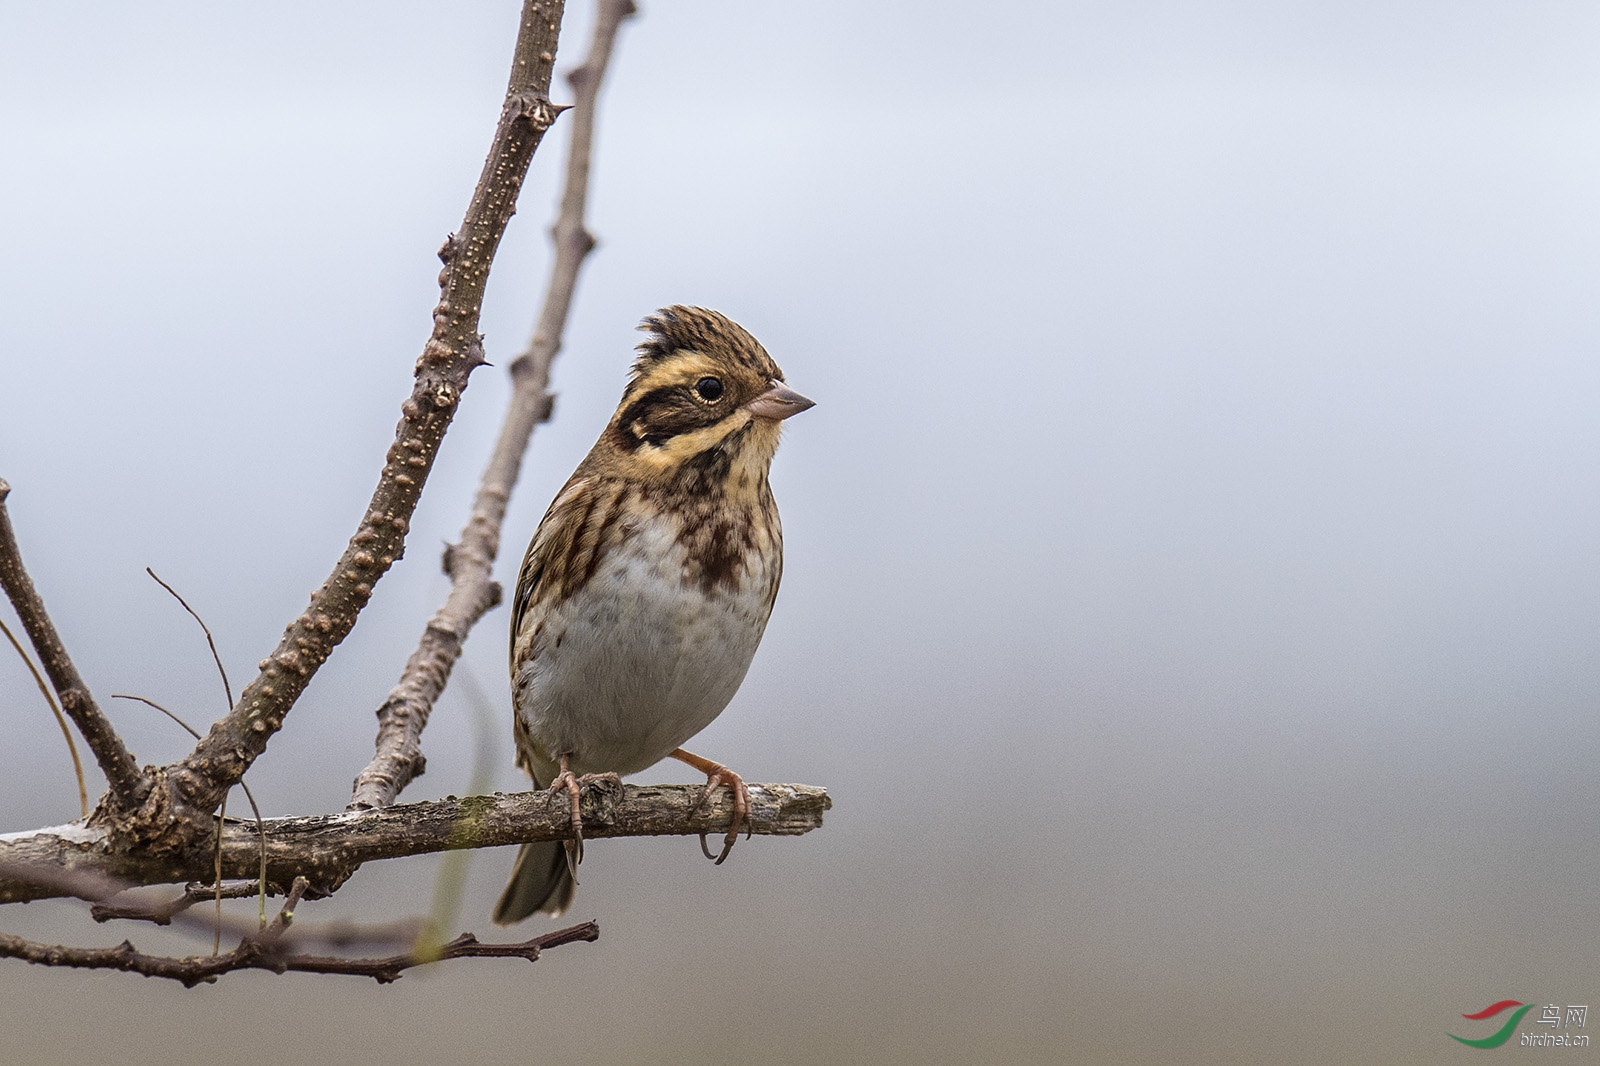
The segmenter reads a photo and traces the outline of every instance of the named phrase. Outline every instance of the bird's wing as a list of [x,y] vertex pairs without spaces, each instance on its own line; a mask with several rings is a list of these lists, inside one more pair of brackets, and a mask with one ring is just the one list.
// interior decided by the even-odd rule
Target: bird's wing
[[536,608],[553,595],[559,597],[563,592],[565,566],[593,507],[592,479],[574,476],[551,504],[529,544],[521,565],[512,606],[511,637],[511,667],[514,674],[523,655],[519,654],[520,647],[532,634],[525,631],[535,622]]

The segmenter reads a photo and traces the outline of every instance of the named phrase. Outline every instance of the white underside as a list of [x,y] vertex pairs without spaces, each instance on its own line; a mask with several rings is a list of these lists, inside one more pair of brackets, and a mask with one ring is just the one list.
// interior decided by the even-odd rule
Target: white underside
[[550,761],[532,766],[537,780],[546,784],[556,772],[556,758],[570,752],[575,773],[634,773],[658,762],[708,725],[724,709],[743,680],[765,628],[771,575],[759,564],[743,576],[737,590],[719,589],[711,593],[682,582],[683,550],[668,530],[641,528],[606,555],[591,582],[565,602],[524,619],[524,626],[540,625],[533,657],[513,678],[516,711]]

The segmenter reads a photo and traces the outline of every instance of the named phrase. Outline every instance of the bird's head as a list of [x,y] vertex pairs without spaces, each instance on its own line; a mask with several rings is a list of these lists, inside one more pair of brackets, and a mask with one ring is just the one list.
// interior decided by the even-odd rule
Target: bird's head
[[713,484],[754,487],[763,481],[778,443],[781,421],[814,406],[812,401],[784,385],[784,374],[757,340],[742,327],[718,312],[696,307],[672,306],[652,314],[639,327],[650,335],[641,345],[622,399],[596,450],[605,452],[606,465],[626,476],[657,482],[683,482],[686,488],[710,488]]

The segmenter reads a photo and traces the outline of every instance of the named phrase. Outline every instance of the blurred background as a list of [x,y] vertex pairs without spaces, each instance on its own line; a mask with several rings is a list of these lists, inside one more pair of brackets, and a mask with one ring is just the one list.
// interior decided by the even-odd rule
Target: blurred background
[[[714,869],[690,838],[595,842],[571,920],[598,919],[603,939],[525,962],[457,961],[382,986],[352,978],[241,974],[193,991],[131,976],[0,965],[9,1062],[558,1061],[576,1063],[1458,1062],[1481,1053],[1447,1038],[1493,1030],[1459,1016],[1504,998],[1563,1006],[1600,1000],[1595,702],[1600,689],[1600,358],[1600,8],[1588,3],[1250,2],[644,5],[624,30],[600,114],[590,223],[597,236],[556,371],[557,419],[535,435],[498,572],[512,582],[525,538],[616,404],[642,315],[672,301],[718,307],[751,328],[818,408],[790,424],[773,475],[787,534],[785,585],[761,652],[734,704],[692,747],[759,781],[823,784],[836,801],[823,829],[800,839],[755,838]],[[0,9],[0,278],[8,313],[0,360],[0,470],[29,567],[92,687],[157,699],[203,727],[225,702],[199,632],[142,570],[150,565],[207,618],[238,687],[327,573],[369,496],[436,299],[437,246],[459,222],[500,107],[518,3],[8,5]],[[415,521],[408,552],[248,778],[269,815],[338,810],[371,750],[375,711],[445,589],[438,549],[457,536],[508,394],[501,368],[476,374]],[[514,789],[502,608],[478,629],[424,740],[429,769],[406,800],[467,791],[481,719],[489,718],[494,789]],[[0,654],[0,831],[64,822],[78,809],[69,759],[30,678]],[[483,320],[489,358],[502,367],[522,348],[543,290],[564,129],[541,151],[496,264]],[[301,917],[391,918],[429,908],[437,862],[375,864]],[[79,904],[7,908],[0,928],[54,941],[207,951],[208,943],[92,924]],[[105,701],[142,762],[170,761],[192,742],[147,707]],[[476,855],[458,926],[484,934],[511,850]],[[587,47],[590,6],[574,0],[563,38],[564,71]],[[673,764],[638,779],[692,781]]]

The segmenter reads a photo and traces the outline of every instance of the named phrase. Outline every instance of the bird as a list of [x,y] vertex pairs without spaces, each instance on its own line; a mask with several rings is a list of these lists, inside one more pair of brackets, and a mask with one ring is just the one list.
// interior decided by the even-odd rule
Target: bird
[[557,916],[571,906],[581,848],[580,783],[635,773],[671,756],[707,776],[702,804],[723,785],[733,789],[734,813],[717,864],[726,859],[749,810],[748,790],[737,772],[681,747],[720,714],[741,684],[759,644],[777,596],[782,570],[782,531],[768,476],[783,421],[815,404],[788,386],[781,369],[748,331],[718,311],[676,304],[648,315],[621,401],[597,441],[556,496],[536,530],[522,560],[512,604],[510,666],[517,762],[540,788],[566,792],[571,803],[572,840],[525,843],[492,916],[498,924],[512,924],[536,912]]

